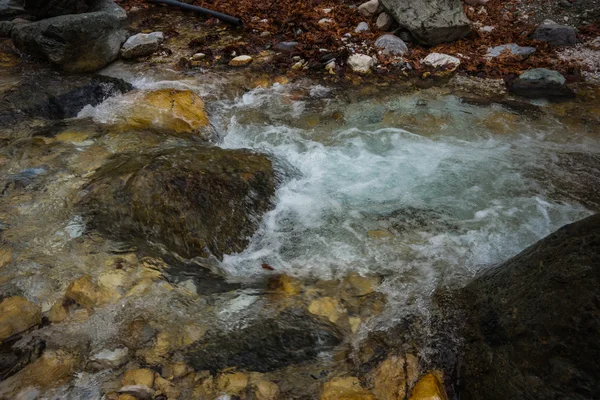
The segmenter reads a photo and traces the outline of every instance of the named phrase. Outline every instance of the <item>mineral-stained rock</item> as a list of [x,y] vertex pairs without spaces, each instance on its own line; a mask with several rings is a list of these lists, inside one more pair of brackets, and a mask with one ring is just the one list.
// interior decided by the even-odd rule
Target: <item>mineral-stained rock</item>
[[275,188],[275,175],[270,161],[266,156],[243,150],[227,150],[197,145],[141,154],[124,154],[116,156],[103,167],[97,171],[93,180],[87,187],[80,205],[91,221],[91,225],[108,234],[125,239],[140,238],[160,243],[186,257],[214,255],[221,258],[223,254],[242,251],[257,227],[263,213],[269,209]]
[[320,400],[376,400],[376,396],[371,393],[362,387],[359,380],[355,377],[342,377],[338,378],[335,378],[326,383],[323,388],[320,398]]
[[600,344],[597,340],[600,324],[600,214],[596,214],[578,222],[565,226],[501,265],[487,271],[468,285],[464,291],[467,320],[465,331],[464,357],[460,373],[461,378],[460,397],[467,400],[482,399],[496,400],[505,399],[555,399],[559,398],[582,399],[598,398],[600,394]]
[[41,311],[39,307],[20,296],[15,296],[4,299],[0,304],[0,343],[14,335],[18,334],[27,330],[32,327],[41,323]]
[[382,7],[404,28],[410,31],[415,38],[423,44],[432,46],[441,43],[454,41],[469,34],[471,30],[469,21],[464,12],[462,4],[460,0],[381,0]]

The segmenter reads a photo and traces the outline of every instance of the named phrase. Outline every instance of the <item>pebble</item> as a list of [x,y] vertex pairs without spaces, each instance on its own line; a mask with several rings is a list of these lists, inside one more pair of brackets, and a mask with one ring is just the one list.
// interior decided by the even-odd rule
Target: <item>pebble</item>
[[367,22],[360,22],[354,31],[355,33],[366,32],[370,30]]
[[361,4],[358,8],[360,14],[368,18],[370,18],[377,14],[381,9],[380,5],[379,0],[371,0]]
[[457,58],[446,54],[440,53],[431,53],[421,61],[426,65],[431,66],[436,68],[451,65],[455,68],[460,65],[460,60]]
[[364,54],[353,54],[348,59],[348,64],[354,72],[364,74],[369,73],[374,66],[375,62],[372,57]]
[[391,17],[388,13],[382,12],[378,17],[376,21],[376,25],[378,30],[383,31],[389,31],[390,29],[393,25],[395,21],[392,16]]
[[205,57],[206,59],[206,54],[202,53],[197,53],[193,55],[192,58],[193,61],[199,61],[204,59]]
[[318,21],[319,24],[327,24],[335,22],[332,19],[328,18],[324,18]]
[[487,51],[486,57],[490,58],[494,58],[499,56],[508,51],[511,54],[515,56],[519,56],[524,58],[529,56],[536,52],[536,49],[533,47],[523,47],[513,43],[493,47],[489,47]]
[[243,66],[249,65],[253,60],[251,56],[245,55],[241,55],[232,59],[229,63],[230,66],[238,67]]
[[381,49],[383,54],[390,55],[398,55],[402,56],[408,52],[408,48],[404,41],[398,37],[394,35],[390,34],[386,34],[379,37],[375,42],[375,46]]

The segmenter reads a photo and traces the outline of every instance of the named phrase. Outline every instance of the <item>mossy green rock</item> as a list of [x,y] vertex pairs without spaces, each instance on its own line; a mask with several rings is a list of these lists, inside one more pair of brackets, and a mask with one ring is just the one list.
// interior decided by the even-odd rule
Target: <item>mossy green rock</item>
[[164,244],[168,249],[188,258],[199,256],[206,257],[210,255],[222,258],[223,254],[242,251],[257,228],[263,213],[269,209],[275,189],[275,176],[271,162],[266,156],[243,150],[231,150],[195,145],[189,147],[164,150],[148,154],[123,154],[116,156],[96,172],[94,179],[87,186],[80,204],[89,219],[92,227],[123,240],[138,239]]

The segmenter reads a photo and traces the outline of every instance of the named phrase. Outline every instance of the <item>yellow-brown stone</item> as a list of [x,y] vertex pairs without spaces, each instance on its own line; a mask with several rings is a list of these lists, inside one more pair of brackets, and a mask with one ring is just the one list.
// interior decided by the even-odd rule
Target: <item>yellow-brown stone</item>
[[0,269],[8,264],[9,264],[12,259],[12,250],[9,248],[0,248]]
[[376,370],[373,377],[374,385],[373,391],[377,397],[378,400],[402,400],[406,398],[406,387],[407,383],[406,374],[404,369],[406,360],[402,357],[398,356],[390,356],[379,365]]
[[209,120],[205,110],[205,106],[203,100],[196,94],[189,90],[185,90],[163,89],[147,93],[140,99],[136,100],[137,102],[133,107],[130,115],[126,115],[126,125],[135,128],[153,128],[172,131],[178,133],[197,133],[202,128],[209,126]]
[[230,66],[239,67],[248,65],[253,61],[252,57],[251,57],[247,55],[243,55],[235,57],[229,63]]
[[342,378],[335,378],[326,383],[323,388],[320,398],[320,400],[377,400],[374,394],[371,393],[362,387],[357,377],[344,377]]
[[272,382],[265,380],[259,380],[255,385],[255,395],[257,400],[277,400],[279,396],[280,391],[278,385]]
[[41,311],[38,306],[19,296],[15,296],[4,299],[0,304],[0,343],[14,335],[24,332],[32,327],[41,323]]
[[101,287],[92,282],[91,277],[87,276],[80,277],[71,283],[66,292],[65,297],[88,309],[93,309],[94,307],[108,303],[119,298],[118,293],[108,290],[107,288]]
[[153,370],[143,368],[141,369],[135,369],[126,371],[123,377],[121,382],[123,386],[136,385],[143,385],[149,388],[153,387],[155,379],[155,374]]
[[433,373],[429,373],[420,379],[415,386],[412,391],[409,400],[448,400],[448,398],[444,388],[439,379]]
[[216,383],[217,389],[231,395],[239,395],[245,390],[248,385],[248,377],[244,373],[238,372],[232,373],[225,373],[220,375],[217,379]]
[[344,314],[342,313],[340,304],[338,300],[331,297],[324,297],[322,298],[313,300],[310,304],[308,308],[309,312],[318,316],[326,318],[331,322],[334,323],[338,322]]
[[68,316],[68,311],[64,304],[64,299],[59,299],[51,308],[48,313],[48,318],[50,322],[54,323],[58,323],[64,321]]
[[176,385],[169,381],[163,378],[159,375],[156,375],[154,382],[154,388],[158,393],[156,394],[161,394],[165,395],[169,399],[177,399],[181,395],[181,391]]

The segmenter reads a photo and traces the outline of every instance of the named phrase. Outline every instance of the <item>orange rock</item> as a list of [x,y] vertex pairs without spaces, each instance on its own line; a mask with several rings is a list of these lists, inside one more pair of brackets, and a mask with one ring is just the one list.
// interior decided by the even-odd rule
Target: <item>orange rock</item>
[[448,400],[448,398],[444,388],[439,379],[433,373],[429,373],[420,379],[415,386],[412,391],[409,400]]
[[0,344],[6,339],[14,335],[25,331],[32,327],[41,323],[41,311],[39,307],[20,296],[14,296],[3,300],[0,304]]

